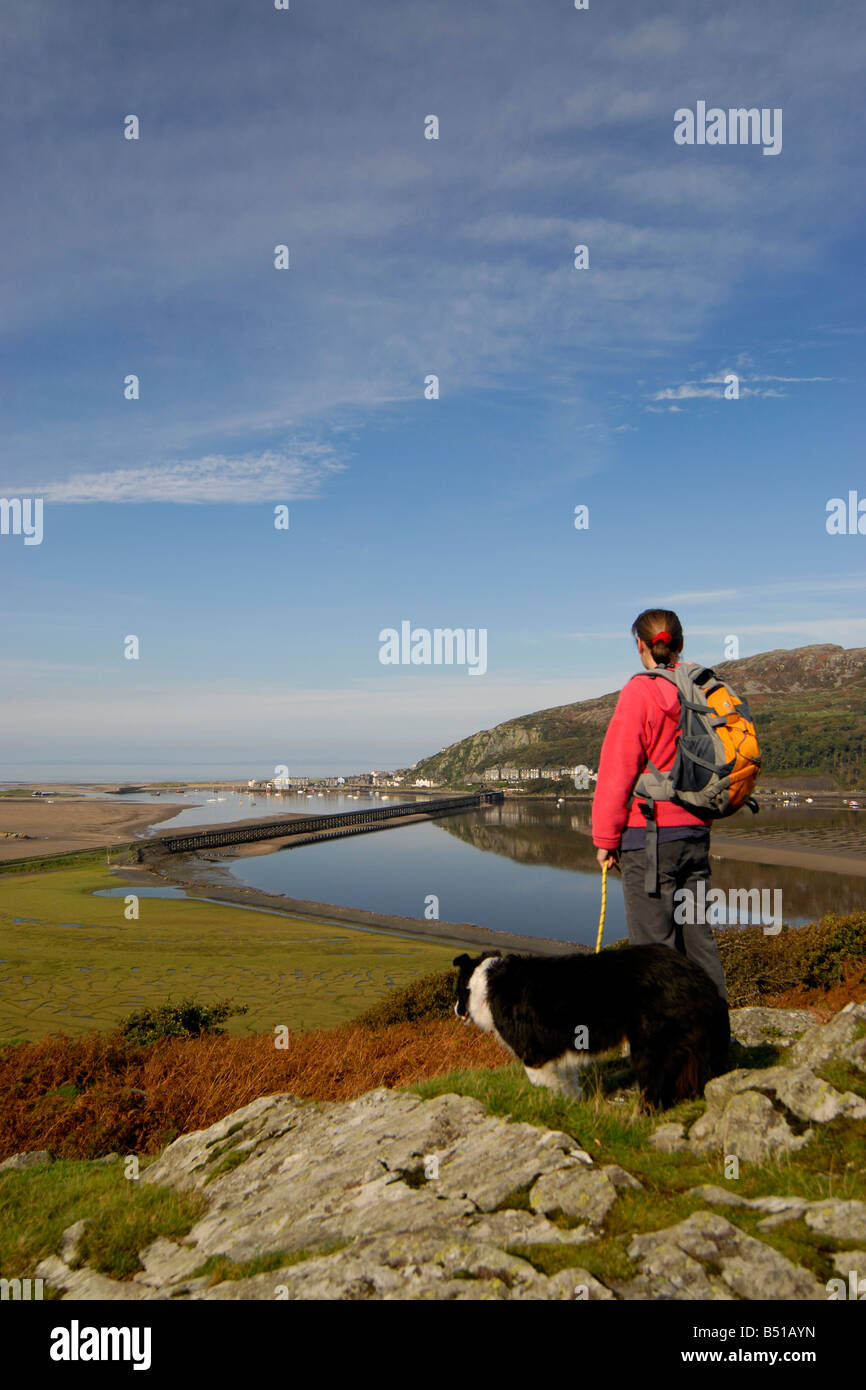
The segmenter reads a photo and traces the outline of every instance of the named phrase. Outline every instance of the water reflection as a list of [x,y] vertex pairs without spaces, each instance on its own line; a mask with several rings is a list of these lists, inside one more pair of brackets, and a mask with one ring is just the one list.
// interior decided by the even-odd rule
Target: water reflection
[[[411,917],[424,917],[431,896],[437,898],[439,920],[476,923],[493,929],[590,944],[595,941],[600,899],[600,876],[590,835],[591,803],[512,801],[415,825],[229,862],[233,876],[246,885],[298,898]],[[842,913],[866,908],[866,879],[795,868],[714,859],[713,886],[723,889],[782,890],[783,920],[797,924],[814,919],[831,910]],[[610,877],[605,941],[627,936],[620,880],[614,873]]]

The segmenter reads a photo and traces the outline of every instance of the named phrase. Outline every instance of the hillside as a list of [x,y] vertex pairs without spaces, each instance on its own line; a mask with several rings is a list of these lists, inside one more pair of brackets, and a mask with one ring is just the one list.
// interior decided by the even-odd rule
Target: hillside
[[[714,669],[748,699],[757,722],[764,755],[763,776],[805,775],[825,778],[840,788],[866,787],[866,649],[847,649],[831,644],[819,644],[792,650],[779,650],[718,664]],[[597,766],[602,740],[617,699],[617,691],[601,697],[534,712],[477,733],[417,763],[411,773],[448,785],[478,779],[485,769],[506,762],[512,767]]]

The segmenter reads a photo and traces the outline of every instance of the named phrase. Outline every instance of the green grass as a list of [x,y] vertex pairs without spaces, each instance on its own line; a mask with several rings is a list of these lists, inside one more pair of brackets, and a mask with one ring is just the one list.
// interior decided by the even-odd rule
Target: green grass
[[[757,1166],[740,1162],[740,1176],[735,1182],[725,1177],[723,1156],[657,1152],[649,1142],[650,1133],[662,1122],[682,1122],[687,1130],[705,1108],[703,1100],[684,1103],[651,1118],[636,1111],[636,1099],[628,1096],[622,1105],[609,1098],[622,1064],[615,1060],[587,1070],[596,1074],[597,1090],[588,1099],[575,1101],[532,1086],[519,1064],[489,1071],[457,1071],[407,1088],[425,1098],[450,1092],[472,1096],[483,1103],[488,1112],[567,1133],[600,1164],[617,1163],[640,1180],[645,1191],[623,1189],[606,1226],[614,1232],[621,1215],[631,1231],[658,1229],[707,1204],[686,1195],[690,1188],[709,1184],[729,1189],[746,1198],[770,1195],[801,1196],[810,1200],[833,1198],[863,1200],[866,1193],[866,1125],[846,1120],[815,1126],[813,1139],[794,1155],[779,1155]],[[506,1205],[523,1207],[523,1194],[515,1193]],[[728,1216],[734,1208],[720,1208]]]
[[248,1261],[236,1262],[223,1255],[211,1256],[192,1273],[191,1278],[208,1277],[210,1287],[223,1282],[239,1280],[293,1266],[321,1256],[335,1253],[351,1244],[351,1240],[336,1240],[317,1248],[292,1252],[276,1251]]
[[244,1162],[249,1156],[249,1151],[239,1151],[235,1150],[224,1155],[217,1164],[208,1176],[207,1183],[211,1182],[220,1176],[232,1170]]
[[62,1230],[82,1218],[89,1220],[79,1248],[81,1262],[114,1279],[126,1279],[142,1268],[137,1253],[159,1236],[177,1240],[188,1233],[207,1207],[200,1194],[184,1193],[123,1178],[123,1163],[104,1164],[84,1161],[61,1160],[41,1170],[0,1173],[0,1273],[8,1278],[32,1276],[39,1260],[59,1252]]
[[825,1080],[840,1092],[851,1092],[866,1100],[866,1074],[858,1068],[842,1059],[834,1059],[815,1069],[815,1074]]
[[93,898],[93,890],[123,885],[124,880],[96,865],[17,875],[3,883],[0,901],[0,1040],[34,1040],[58,1030],[70,1034],[113,1027],[131,1011],[186,995],[205,1002],[231,997],[249,1006],[248,1015],[229,1021],[228,1033],[272,1031],[276,1023],[294,1030],[327,1027],[350,1020],[393,989],[449,966],[453,948],[420,941],[190,900],[139,898],[139,920],[124,918],[124,898]]
[[[0,862],[0,875],[18,875],[72,867],[81,868],[91,866],[105,865],[106,857],[106,847],[100,847],[66,852],[52,855],[23,857],[15,860]],[[135,847],[134,845],[113,844],[108,848],[113,862],[117,862],[122,853]]]

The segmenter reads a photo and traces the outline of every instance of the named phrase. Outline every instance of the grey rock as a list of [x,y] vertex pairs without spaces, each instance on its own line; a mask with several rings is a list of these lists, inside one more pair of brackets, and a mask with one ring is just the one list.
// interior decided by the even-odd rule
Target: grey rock
[[[826,1299],[826,1289],[807,1271],[793,1264],[765,1243],[744,1233],[719,1214],[699,1211],[675,1226],[633,1238],[628,1250],[628,1256],[644,1264],[643,1276],[629,1284],[614,1287],[622,1297],[683,1298],[727,1298],[732,1296],[751,1300]],[[707,1262],[719,1275],[705,1273],[701,1261]]]
[[807,1143],[812,1131],[797,1136],[788,1121],[788,1116],[799,1122],[826,1123],[837,1118],[866,1119],[866,1101],[852,1092],[840,1092],[798,1060],[795,1043],[789,1055],[792,1065],[776,1066],[759,1070],[737,1069],[710,1081],[704,1091],[708,1109],[693,1125],[689,1135],[689,1145],[699,1153],[715,1149],[757,1162],[778,1150],[794,1152]]
[[796,1038],[815,1027],[815,1017],[809,1010],[783,1009],[756,1006],[730,1010],[731,1036],[745,1046],[754,1046],[767,1042],[782,1048],[790,1047]]
[[80,1242],[87,1225],[86,1219],[81,1219],[64,1230],[62,1234],[60,1248],[60,1258],[68,1265],[74,1264],[78,1258]]
[[582,1227],[570,1230],[558,1227],[543,1216],[521,1210],[506,1210],[482,1215],[476,1220],[472,1220],[469,1231],[474,1238],[490,1242],[502,1248],[507,1246],[547,1244],[577,1244],[598,1238]]
[[[782,1114],[776,1110],[768,1097],[753,1090],[744,1090],[729,1097],[720,1108],[710,1104],[705,1114],[694,1123],[689,1134],[689,1145],[697,1152],[720,1151],[725,1154],[738,1156],[745,1161],[759,1163],[776,1151],[793,1152],[803,1147],[813,1135],[811,1129],[801,1136],[795,1135]],[[708,1095],[713,1082],[706,1087]]]
[[758,1225],[760,1230],[770,1230],[789,1221],[801,1218],[811,1204],[805,1199],[780,1195],[754,1199],[749,1204],[753,1209],[769,1213]]
[[[817,1232],[839,1240],[850,1241],[866,1240],[866,1202],[854,1200],[844,1200],[828,1199],[811,1204],[805,1216],[805,1222],[809,1227]],[[862,1271],[866,1276],[866,1268]]]
[[60,1291],[63,1300],[110,1300],[115,1301],[145,1298],[151,1295],[130,1282],[113,1280],[88,1268],[73,1270],[62,1260],[56,1257],[47,1257],[36,1266],[36,1275],[44,1279],[47,1285]]
[[[769,1214],[759,1224],[760,1229],[769,1230],[789,1221],[803,1218],[815,1230],[839,1239],[859,1239],[862,1233],[866,1239],[866,1203],[854,1201],[848,1202],[830,1199],[810,1200],[798,1196],[772,1195],[748,1199],[728,1190],[711,1185],[704,1185],[690,1189],[688,1194],[715,1205],[725,1205],[754,1210]],[[866,1274],[866,1257],[864,1257],[864,1274]]]
[[790,1056],[795,1065],[802,1065],[812,1068],[819,1067],[834,1059],[848,1060],[866,1071],[866,1037],[856,1037],[866,1023],[866,1003],[858,1004],[850,1003],[824,1025],[813,1028],[792,1046]]
[[685,1129],[683,1124],[678,1122],[670,1122],[659,1125],[650,1137],[650,1143],[657,1150],[664,1153],[677,1152],[687,1149],[688,1145],[685,1137]]
[[15,1154],[0,1163],[0,1172],[9,1171],[26,1171],[30,1169],[47,1166],[54,1162],[53,1157],[46,1149]]
[[689,1189],[687,1195],[708,1203],[712,1205],[724,1205],[736,1207],[750,1207],[750,1201],[736,1193],[716,1185],[706,1184]]
[[763,1089],[764,1085],[773,1090],[778,1100],[799,1119],[824,1123],[841,1116],[853,1119],[866,1119],[866,1101],[851,1092],[840,1092],[827,1082],[817,1077],[805,1066],[771,1068],[773,1074],[761,1073],[762,1081],[754,1083],[755,1089]]
[[840,1116],[856,1119],[866,1118],[866,1102],[851,1092],[842,1093],[818,1077],[806,1066],[797,1064],[792,1055],[792,1065],[776,1066],[759,1070],[739,1069],[711,1081],[706,1088],[706,1097],[709,1105],[715,1107],[726,1102],[732,1095],[748,1090],[755,1090],[775,1097],[792,1115],[803,1121],[827,1122]]
[[715,1206],[724,1205],[772,1213],[759,1223],[761,1229],[769,1229],[801,1216],[811,1205],[809,1201],[798,1197],[772,1196],[763,1198],[747,1199],[734,1192],[712,1185],[704,1185],[689,1190],[689,1195],[694,1196]]
[[610,1164],[604,1166],[599,1170],[606,1175],[616,1188],[624,1187],[636,1190],[643,1190],[644,1186],[636,1177],[628,1172],[619,1165]]
[[838,1274],[846,1278],[851,1273],[858,1275],[858,1280],[866,1277],[866,1250],[836,1252],[832,1257],[834,1267]]
[[[572,1270],[546,1294],[550,1281],[524,1260],[513,1266],[501,1247],[537,1244],[575,1245],[593,1238],[617,1192],[610,1175],[585,1163],[571,1136],[490,1116],[479,1102],[450,1094],[427,1102],[411,1095],[380,1090],[346,1103],[311,1103],[286,1095],[262,1098],[204,1131],[179,1138],[142,1176],[142,1181],[167,1183],[183,1190],[201,1188],[210,1207],[181,1246],[158,1240],[141,1255],[146,1269],[135,1277],[138,1284],[209,1298],[274,1297],[274,1286],[283,1284],[292,1298],[523,1297],[570,1297]],[[215,1287],[191,1274],[212,1254],[239,1262],[276,1251],[312,1251],[312,1257],[276,1273],[229,1281]],[[550,1211],[565,1204],[583,1224],[576,1230],[561,1230],[540,1211],[495,1210],[512,1192],[533,1189],[541,1178],[567,1178]],[[211,1177],[226,1154],[247,1151],[242,1164]],[[637,1181],[617,1165],[609,1165],[618,1185],[633,1186]],[[423,1177],[425,1158],[436,1157],[429,1180]],[[328,1254],[322,1248],[341,1241],[352,1244]],[[454,1270],[449,1252],[456,1244],[461,1264]],[[603,1296],[593,1285],[589,1296]]]
[[484,1242],[436,1229],[421,1233],[362,1237],[349,1249],[249,1279],[226,1282],[209,1290],[209,1297],[217,1299],[334,1299],[344,1301],[432,1298],[438,1300],[503,1299],[534,1291],[541,1296],[549,1281],[527,1262]]
[[697,1197],[714,1205],[726,1205],[756,1210],[775,1214],[785,1212],[799,1214],[817,1203],[811,1203],[806,1199],[796,1196],[774,1195],[749,1199],[727,1189],[711,1185],[704,1185],[690,1189],[688,1195]]
[[585,1270],[580,1268],[571,1268],[559,1272],[547,1280],[545,1290],[537,1295],[522,1294],[518,1297],[525,1300],[530,1297],[557,1298],[563,1297],[571,1300],[590,1301],[613,1301],[614,1293]]
[[600,1228],[616,1199],[616,1187],[604,1170],[588,1170],[581,1167],[549,1173],[539,1178],[528,1195],[532,1210],[547,1214],[561,1211],[567,1219],[583,1222],[591,1230]]
[[144,1267],[143,1271],[136,1273],[133,1277],[136,1282],[158,1288],[170,1283],[188,1279],[196,1268],[202,1264],[202,1256],[194,1250],[177,1244],[164,1238],[158,1238],[139,1253],[139,1258]]

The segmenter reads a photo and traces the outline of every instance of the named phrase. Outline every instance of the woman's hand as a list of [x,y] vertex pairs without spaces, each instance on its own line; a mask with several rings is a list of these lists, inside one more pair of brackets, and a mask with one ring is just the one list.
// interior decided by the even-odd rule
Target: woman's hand
[[606,863],[609,868],[618,868],[619,850],[615,849],[597,848],[597,862],[602,868]]

